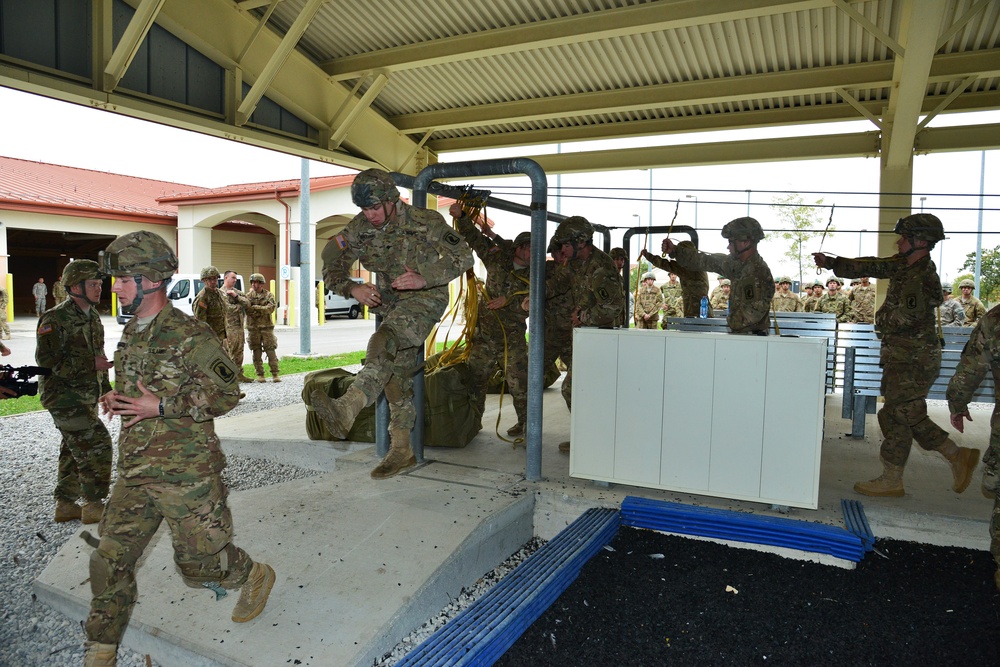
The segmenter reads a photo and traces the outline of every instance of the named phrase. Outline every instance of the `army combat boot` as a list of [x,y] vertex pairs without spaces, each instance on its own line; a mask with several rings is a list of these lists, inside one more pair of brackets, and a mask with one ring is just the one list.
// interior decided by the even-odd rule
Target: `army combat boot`
[[103,503],[99,501],[88,501],[83,506],[81,512],[81,522],[84,524],[91,524],[98,523],[102,518],[104,507]]
[[867,482],[859,482],[854,485],[855,492],[868,496],[885,497],[903,497],[905,493],[902,481],[903,467],[889,463],[885,459],[881,459],[884,470],[881,476]]
[[388,453],[370,474],[373,479],[384,479],[395,475],[405,469],[416,465],[416,460],[409,441],[409,431],[393,428],[390,432],[390,449]]
[[74,520],[79,520],[81,517],[81,510],[80,506],[73,502],[62,500],[57,500],[54,519],[55,522],[66,522]]
[[116,655],[117,645],[113,644],[105,644],[89,641],[85,642],[86,650],[84,661],[84,667],[116,667]]
[[276,574],[272,567],[266,564],[255,562],[246,581],[242,586],[240,596],[232,614],[232,621],[240,623],[247,622],[258,616],[263,610],[276,579]]
[[363,392],[352,385],[347,390],[344,395],[337,399],[332,399],[319,389],[314,389],[311,394],[312,407],[321,418],[329,431],[334,437],[345,440],[357,416],[367,404],[367,398]]
[[949,438],[938,450],[949,461],[953,474],[953,483],[952,490],[958,493],[964,492],[971,482],[973,473],[979,462],[980,450],[964,447],[959,447]]

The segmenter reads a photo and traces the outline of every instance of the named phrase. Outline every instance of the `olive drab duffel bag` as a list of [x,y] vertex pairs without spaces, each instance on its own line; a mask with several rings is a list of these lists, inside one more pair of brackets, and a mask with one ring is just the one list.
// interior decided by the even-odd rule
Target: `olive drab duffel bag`
[[[337,398],[343,395],[352,384],[356,375],[342,368],[333,368],[309,373],[305,377],[302,393],[302,398],[307,407],[306,426],[308,437],[313,440],[338,440],[327,429],[323,421],[312,408],[310,396],[314,388],[319,388],[332,398]],[[346,439],[353,442],[375,442],[375,404],[363,409],[356,419]]]
[[[467,445],[482,428],[482,413],[471,390],[470,373],[466,362],[462,362],[443,368],[438,368],[425,375],[424,445],[429,446],[461,448]],[[427,366],[434,366],[432,357]]]

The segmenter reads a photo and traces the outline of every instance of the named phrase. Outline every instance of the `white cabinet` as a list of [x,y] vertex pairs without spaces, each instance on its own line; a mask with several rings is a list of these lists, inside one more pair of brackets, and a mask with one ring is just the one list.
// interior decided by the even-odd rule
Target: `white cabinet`
[[579,478],[815,509],[817,505],[824,414],[826,338],[768,337],[644,330],[612,330],[581,328],[574,331],[570,474]]

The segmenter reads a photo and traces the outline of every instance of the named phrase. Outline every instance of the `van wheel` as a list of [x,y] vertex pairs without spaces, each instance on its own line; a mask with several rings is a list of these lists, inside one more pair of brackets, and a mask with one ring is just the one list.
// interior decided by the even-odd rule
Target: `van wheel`
[[360,307],[357,305],[352,305],[348,313],[348,317],[351,319],[357,319],[360,313]]

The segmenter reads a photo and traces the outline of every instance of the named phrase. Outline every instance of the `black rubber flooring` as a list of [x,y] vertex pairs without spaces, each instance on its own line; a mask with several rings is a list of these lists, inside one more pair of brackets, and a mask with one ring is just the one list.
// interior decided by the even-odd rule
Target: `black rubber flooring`
[[579,577],[495,664],[500,666],[661,665],[778,665],[782,666],[853,665],[1000,665],[1000,598],[993,581],[995,566],[988,552],[881,539],[854,570],[787,559],[771,554],[623,527],[616,538],[584,567]]

